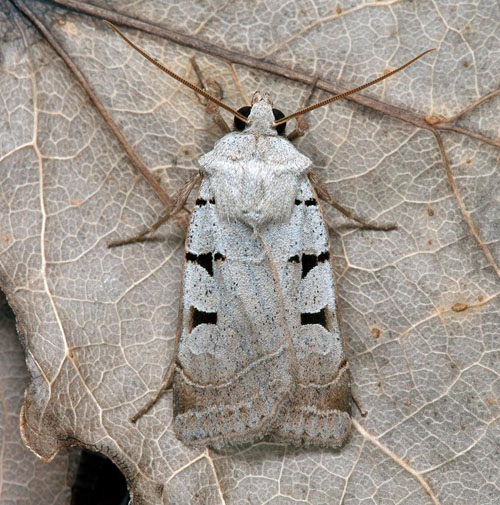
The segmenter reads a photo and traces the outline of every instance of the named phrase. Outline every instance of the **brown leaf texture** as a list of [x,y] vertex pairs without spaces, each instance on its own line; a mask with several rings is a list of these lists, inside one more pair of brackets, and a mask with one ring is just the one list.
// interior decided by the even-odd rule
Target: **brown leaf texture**
[[[498,458],[500,290],[499,49],[500,17],[497,0],[472,0],[467,3],[423,0],[353,1],[179,2],[146,0],[139,2],[11,1],[0,5],[1,54],[0,93],[0,281],[17,318],[31,380],[22,413],[24,438],[32,450],[49,461],[63,447],[76,444],[108,454],[126,475],[136,503],[271,504],[414,504],[493,505],[500,501]],[[138,163],[148,167],[170,197],[197,171],[196,159],[211,148],[220,135],[195,96],[135,54],[102,21],[103,17],[118,24],[132,40],[182,76],[197,81],[189,59],[194,56],[206,79],[218,81],[227,103],[238,110],[255,90],[270,90],[276,106],[288,114],[299,108],[313,78],[319,77],[314,100],[373,79],[432,46],[438,49],[400,73],[361,94],[309,114],[310,130],[295,143],[313,162],[333,198],[352,212],[376,223],[398,222],[399,230],[386,232],[353,229],[343,217],[329,209],[340,301],[356,392],[368,414],[364,419],[355,411],[355,430],[341,451],[300,450],[264,442],[232,455],[187,450],[173,435],[171,392],[134,426],[128,420],[157,391],[171,356],[175,333],[184,231],[177,221],[161,227],[156,240],[109,250],[105,243],[139,232],[164,214],[166,198],[139,176]],[[103,106],[99,109],[88,93],[94,93]],[[27,7],[28,18],[15,7]]]
[[24,446],[19,430],[19,411],[23,402],[23,394],[28,381],[28,374],[25,366],[23,349],[17,337],[13,315],[8,308],[4,295],[0,292],[0,446],[0,504],[5,505],[64,505],[70,502],[70,476],[68,472],[70,461],[68,451],[62,450],[49,465],[42,462]]

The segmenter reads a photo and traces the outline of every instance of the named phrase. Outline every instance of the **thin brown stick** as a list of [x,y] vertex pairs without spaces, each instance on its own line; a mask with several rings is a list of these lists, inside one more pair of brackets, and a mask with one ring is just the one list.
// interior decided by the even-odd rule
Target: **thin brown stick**
[[157,402],[166,391],[172,387],[174,372],[175,370],[176,352],[174,352],[166,374],[164,378],[160,387],[153,397],[137,412],[130,419],[131,422],[135,424],[137,420],[147,413]]
[[[202,72],[196,60],[196,56],[192,56],[190,59],[191,64],[194,70],[198,80],[198,84],[201,89],[206,90],[206,86],[204,80]],[[200,104],[206,106],[208,102],[208,100],[203,100],[201,96],[199,94],[195,94]]]
[[82,87],[117,139],[120,143],[133,164],[150,185],[158,197],[167,208],[171,210],[174,204],[172,199],[162,188],[154,176],[140,159],[130,145],[108,113],[106,109],[86,80],[82,73],[76,66],[66,52],[49,31],[26,5],[20,0],[12,0],[14,4],[31,22],[41,33],[54,50],[61,58],[75,77]]
[[474,223],[466,209],[461,197],[458,191],[453,174],[450,167],[448,159],[440,133],[437,130],[433,129],[433,133],[436,139],[438,145],[445,170],[451,190],[457,202],[463,217],[467,224],[472,234],[476,240],[487,260],[493,268],[497,276],[500,278],[500,269],[487,246],[480,235]]
[[357,396],[354,391],[351,391],[351,396],[353,401],[360,413],[362,417],[366,417],[366,416],[368,413],[363,407]]
[[171,219],[173,215],[173,213],[168,212],[162,216],[152,225],[137,234],[130,237],[124,239],[120,239],[108,242],[107,245],[108,248],[114,248],[135,243],[143,242],[143,241],[147,240],[147,236],[156,231],[165,223]]
[[252,104],[244,90],[241,84],[241,82],[238,76],[233,64],[230,62],[228,62],[228,65],[235,84],[246,106],[250,106],[250,108]]
[[331,199],[326,202],[348,218],[358,223],[362,229],[372,230],[377,231],[390,231],[398,229],[398,225],[395,223],[383,225],[378,225],[370,223],[358,217],[352,213],[344,207]]
[[312,98],[317,87],[317,84],[320,78],[316,76],[314,80],[311,84],[309,88],[308,93],[303,102],[303,106],[307,106]]
[[[224,135],[231,131],[228,125],[220,113],[219,107],[214,103],[207,100],[203,102],[199,94],[196,95],[200,103],[205,106],[205,112],[210,115],[212,120]],[[190,60],[199,82],[199,86],[206,91],[207,87],[204,79],[203,74],[194,56]],[[216,89],[215,97],[221,101],[223,97],[222,88],[215,80],[210,79],[211,82]]]
[[454,126],[447,122],[448,123],[443,123],[434,125],[435,128],[441,130],[446,131],[450,131],[458,133],[469,137],[493,146],[499,148],[500,148],[500,139],[496,140],[491,139],[482,135],[471,131],[466,129]]
[[498,90],[493,91],[482,97],[454,115],[448,118],[447,117],[445,122],[449,124],[464,115],[476,108],[486,101],[500,94],[500,89],[496,89]]
[[216,105],[210,102],[205,106],[205,111],[211,118],[213,122],[219,129],[223,135],[228,134],[231,130],[229,126],[220,113],[219,109]]
[[[104,19],[158,36],[184,46],[192,48],[198,51],[224,59],[235,64],[239,64],[310,85],[315,81],[313,75],[278,65],[264,59],[257,58],[211,44],[198,38],[176,32],[172,30],[126,16],[107,9],[76,0],[51,0],[51,2],[98,18]],[[423,129],[432,131],[433,126],[428,124],[424,118],[411,111],[405,110],[395,106],[387,104],[360,94],[353,94],[346,99],[368,108]],[[320,79],[316,87],[332,94],[341,94],[349,89]],[[496,147],[500,147],[498,144],[466,129],[459,129],[458,133],[486,142]],[[435,125],[435,128],[441,129],[443,125]]]

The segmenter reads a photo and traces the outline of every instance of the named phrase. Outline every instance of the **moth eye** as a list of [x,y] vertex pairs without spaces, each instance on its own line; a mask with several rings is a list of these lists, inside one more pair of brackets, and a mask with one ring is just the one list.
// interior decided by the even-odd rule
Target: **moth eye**
[[[246,126],[246,124],[241,120],[235,116],[234,119],[234,125],[235,129],[239,131],[243,131]],[[248,118],[251,110],[251,106],[245,106],[240,108],[237,112],[244,116],[244,117]]]
[[[234,116],[234,126],[236,130],[241,131],[245,130],[246,124],[238,118]],[[237,111],[245,117],[248,118],[252,107],[244,106]],[[284,117],[284,114],[280,110],[273,108],[272,111],[273,111],[274,119],[278,120]],[[283,123],[276,128],[278,135],[284,135],[286,127],[286,123]]]
[[[271,110],[273,111],[274,119],[277,120],[281,119],[286,116],[279,110],[274,108]],[[284,135],[286,127],[286,123],[283,123],[276,127],[276,128],[278,135]]]

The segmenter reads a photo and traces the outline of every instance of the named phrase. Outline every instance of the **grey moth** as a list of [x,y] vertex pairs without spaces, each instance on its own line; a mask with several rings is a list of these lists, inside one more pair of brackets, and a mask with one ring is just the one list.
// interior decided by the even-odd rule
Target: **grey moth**
[[276,117],[269,94],[256,92],[247,117],[170,71],[136,46],[115,27],[108,23],[127,42],[155,65],[238,118],[244,129],[227,133],[200,160],[199,186],[186,240],[175,354],[167,371],[162,389],[131,421],[136,422],[150,409],[165,390],[173,388],[174,426],[177,437],[188,446],[225,449],[265,439],[297,446],[339,447],[345,442],[351,427],[351,378],[338,306],[328,231],[318,197],[329,200],[327,189],[311,171],[311,160],[298,151],[278,127],[287,121],[365,88],[401,70],[428,52],[423,53],[399,68],[369,83],[284,117]]
[[339,325],[328,234],[317,198],[307,176],[312,163],[285,138],[277,135],[269,96],[255,93],[248,126],[241,132],[232,132],[223,137],[199,162],[202,180],[186,242],[186,260],[184,265],[179,344],[173,382],[175,429],[179,438],[188,445],[210,445],[215,447],[252,442],[268,436],[274,440],[311,445],[340,445],[349,431],[351,409],[350,372]]

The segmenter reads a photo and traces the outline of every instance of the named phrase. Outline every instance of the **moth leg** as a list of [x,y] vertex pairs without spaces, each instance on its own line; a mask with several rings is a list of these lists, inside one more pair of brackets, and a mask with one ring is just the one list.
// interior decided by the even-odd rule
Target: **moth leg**
[[211,116],[212,121],[216,124],[224,135],[230,133],[231,129],[226,122],[222,117],[220,113],[219,107],[215,104],[209,101],[205,108],[206,113]]
[[[305,116],[299,116],[296,120],[296,125],[294,130],[287,135],[287,139],[291,141],[292,140],[299,137],[304,135],[305,132],[309,129],[309,125],[307,120],[306,120]],[[310,86],[308,95],[304,101],[301,108],[306,107],[310,101],[315,90],[317,83],[319,79],[317,76],[314,82]]]
[[364,409],[359,400],[354,392],[354,391],[351,390],[351,396],[354,403],[359,411],[361,415],[361,416],[365,417],[366,416],[368,412]]
[[174,352],[170,364],[161,386],[154,396],[147,402],[145,406],[140,409],[135,415],[130,418],[130,421],[134,424],[153,407],[165,392],[172,387],[173,377],[175,369],[175,364],[177,353],[177,341]]
[[287,135],[287,139],[291,141],[298,137],[303,136],[305,132],[309,129],[309,125],[305,117],[304,116],[300,116],[296,118],[296,122],[295,129]]
[[384,225],[378,225],[369,223],[358,217],[332,199],[324,183],[316,173],[310,172],[309,177],[310,181],[317,193],[318,197],[326,202],[350,219],[354,220],[361,225],[360,228],[365,229],[387,231],[394,230],[399,227],[396,223]]
[[164,223],[177,216],[180,211],[183,210],[190,193],[195,186],[201,181],[201,174],[197,174],[190,178],[182,187],[177,194],[174,200],[175,202],[173,209],[165,214],[152,225],[135,235],[125,239],[108,242],[107,247],[111,248],[133,243],[140,242],[146,240],[146,236],[160,228]]
[[[204,101],[198,94],[196,96],[201,104],[205,106],[206,113],[210,115],[212,120],[219,128],[223,134],[228,134],[231,130],[227,123],[222,117],[218,106],[214,103],[207,100]],[[207,90],[207,85],[216,91],[212,94],[221,101],[223,97],[222,88],[214,79],[207,79],[206,85],[200,68],[196,61],[194,55],[191,59],[191,63],[198,79],[200,87],[204,90]]]

